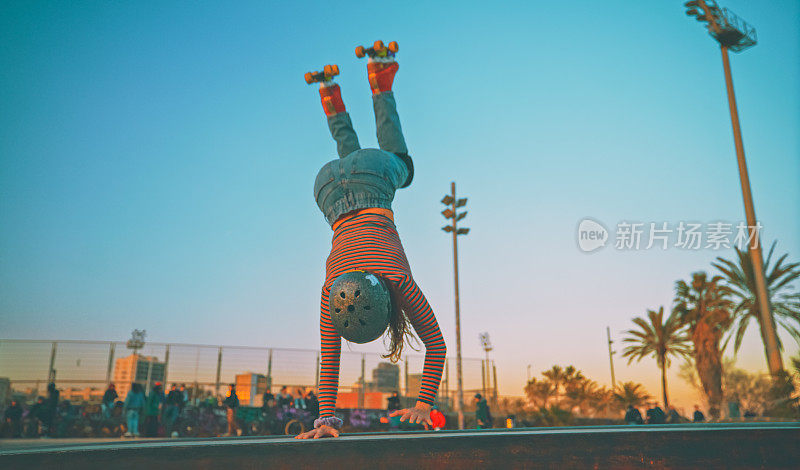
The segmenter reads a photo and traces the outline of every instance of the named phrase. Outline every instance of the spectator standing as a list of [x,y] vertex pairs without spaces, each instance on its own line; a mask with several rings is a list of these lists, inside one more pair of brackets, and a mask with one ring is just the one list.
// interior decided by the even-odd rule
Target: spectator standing
[[651,408],[647,410],[646,414],[647,418],[647,424],[666,424],[666,415],[662,409],[654,402],[650,404]]
[[303,390],[298,388],[299,389],[296,389],[297,398],[295,398],[294,402],[294,406],[296,409],[300,409],[304,410],[306,409],[306,405]]
[[626,411],[625,416],[625,420],[626,424],[631,425],[639,425],[643,424],[643,419],[641,414],[639,410],[632,405],[629,405]]
[[119,396],[115,388],[115,383],[110,383],[102,398],[101,408],[102,410],[104,419],[110,419],[113,408],[116,400]]
[[394,391],[391,396],[387,400],[387,410],[392,411],[401,409],[399,393],[398,391]]
[[485,398],[479,393],[474,396],[474,400],[476,404],[476,413],[477,429],[487,429],[492,427],[492,421],[489,407],[487,402]]
[[203,402],[203,405],[205,408],[212,409],[218,406],[219,402],[218,398],[213,395],[214,394],[209,393],[206,398]]
[[305,401],[308,412],[316,419],[319,415],[319,402],[313,390],[309,389],[306,395]]
[[37,428],[36,433],[37,437],[43,435],[46,428],[45,422],[46,418],[46,405],[44,396],[38,396],[37,401],[31,408],[29,414],[30,419],[34,421]]
[[275,395],[270,391],[272,390],[267,389],[262,398],[262,411],[266,412],[270,411],[275,405]]
[[4,412],[4,421],[9,431],[10,437],[20,437],[22,428],[22,421],[23,409],[17,400],[12,400],[10,405]]
[[131,389],[126,396],[126,397],[123,407],[127,422],[127,431],[125,435],[127,437],[140,437],[139,428],[140,415],[145,403],[145,396],[141,385],[137,383],[133,383]]
[[279,407],[285,410],[287,408],[293,403],[293,399],[286,386],[283,386],[280,391],[278,396],[277,403]]
[[705,422],[705,418],[704,414],[700,410],[698,405],[694,405],[693,422],[697,423],[704,422]]
[[184,408],[186,404],[189,400],[189,394],[187,389],[186,388],[185,384],[181,384],[179,390],[182,396],[181,395],[181,400],[179,408],[179,415],[182,414]]
[[224,402],[225,407],[226,405],[228,430],[225,436],[235,436],[238,429],[236,422],[236,410],[239,406],[239,401],[234,384],[230,384],[229,389],[229,393]]
[[53,424],[58,411],[59,398],[60,394],[56,387],[55,383],[50,382],[47,389],[48,394],[42,409],[40,421],[41,421],[43,429],[43,434],[52,436],[55,431]]
[[145,405],[145,437],[157,437],[159,433],[159,419],[163,410],[163,407],[165,400],[162,384],[157,382],[147,397]]
[[165,406],[163,416],[165,431],[166,436],[173,437],[178,437],[176,436],[172,436],[174,426],[179,416],[183,401],[183,394],[178,389],[176,384],[172,384],[170,392],[166,396]]

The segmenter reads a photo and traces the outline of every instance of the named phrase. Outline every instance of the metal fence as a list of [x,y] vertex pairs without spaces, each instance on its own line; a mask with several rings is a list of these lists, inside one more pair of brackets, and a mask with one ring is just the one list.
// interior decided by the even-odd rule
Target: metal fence
[[[155,343],[146,343],[138,353],[148,366],[147,379],[124,377],[125,360],[130,361],[133,353],[124,342],[17,340],[0,340],[0,380],[7,379],[10,385],[9,394],[24,395],[32,401],[44,394],[48,383],[53,381],[61,391],[61,397],[72,401],[97,402],[110,382],[138,381],[148,387],[157,381],[167,384],[184,384],[197,395],[221,397],[227,390],[226,384],[237,383],[237,376],[258,374],[273,393],[283,386],[291,388],[316,388],[319,382],[319,350]],[[389,361],[374,353],[356,353],[343,350],[341,354],[340,392],[359,392],[359,405],[364,405],[364,394],[368,392],[388,392],[386,381],[381,382],[378,365]],[[424,355],[406,355],[395,367],[381,366],[392,371],[389,375],[396,375],[388,381],[392,389],[396,383],[402,397],[416,397],[424,363]],[[475,392],[494,394],[496,389],[494,366],[481,359],[463,358],[465,401]],[[447,358],[439,394],[442,406],[450,408],[456,396],[456,358]],[[251,404],[261,406],[260,396]]]

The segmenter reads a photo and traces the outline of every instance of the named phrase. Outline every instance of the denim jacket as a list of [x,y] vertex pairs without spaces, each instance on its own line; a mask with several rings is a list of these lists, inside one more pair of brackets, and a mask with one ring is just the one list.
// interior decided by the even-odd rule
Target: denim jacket
[[402,159],[395,154],[377,149],[361,149],[353,152],[346,157],[331,161],[324,165],[317,175],[314,187],[315,201],[331,226],[341,215],[359,209],[376,207],[390,209],[396,190],[402,187],[409,177],[409,169]]

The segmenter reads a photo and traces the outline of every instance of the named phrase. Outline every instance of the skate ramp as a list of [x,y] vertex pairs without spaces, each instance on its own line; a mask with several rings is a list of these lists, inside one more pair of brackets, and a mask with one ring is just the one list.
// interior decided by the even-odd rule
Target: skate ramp
[[136,469],[149,468],[172,469],[331,468],[359,469],[364,468],[520,468],[546,467],[567,468],[796,468],[800,459],[800,423],[745,423],[741,424],[708,424],[534,428],[507,430],[350,434],[339,438],[301,441],[284,437],[147,440],[60,444],[55,440],[16,444],[7,440],[0,445],[0,468],[119,469]]

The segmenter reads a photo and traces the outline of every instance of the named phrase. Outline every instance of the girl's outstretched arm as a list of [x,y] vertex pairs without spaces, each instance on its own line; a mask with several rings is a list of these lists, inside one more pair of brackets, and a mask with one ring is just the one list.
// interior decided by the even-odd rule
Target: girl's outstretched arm
[[393,416],[401,415],[401,421],[416,423],[428,422],[430,425],[430,408],[434,404],[442,376],[446,353],[446,346],[436,319],[431,308],[420,289],[410,276],[404,276],[400,282],[399,287],[405,301],[405,311],[411,323],[426,349],[422,380],[417,403],[415,407],[395,412]]
[[331,320],[329,310],[329,286],[322,288],[320,319],[321,349],[321,358],[320,379],[318,393],[320,417],[317,421],[322,424],[315,429],[297,436],[300,439],[325,437],[329,436],[336,437],[339,433],[337,428],[341,427],[341,420],[334,415],[338,389],[341,346],[341,337],[336,332]]

